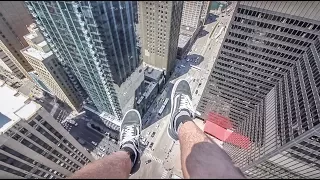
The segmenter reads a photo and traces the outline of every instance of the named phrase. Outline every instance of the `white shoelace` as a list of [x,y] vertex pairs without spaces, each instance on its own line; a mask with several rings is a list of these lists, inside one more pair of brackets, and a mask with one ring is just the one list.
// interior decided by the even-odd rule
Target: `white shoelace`
[[190,115],[193,117],[194,117],[195,111],[193,108],[191,98],[190,100],[189,96],[182,94],[180,95],[181,99],[180,97],[180,102],[179,111],[183,110],[181,109],[186,109],[190,111]]
[[131,140],[136,138],[140,135],[135,135],[135,131],[137,127],[134,125],[130,125],[132,126],[125,126],[127,127],[123,130],[122,137],[123,138],[121,142],[124,142],[122,143],[126,142],[131,141]]

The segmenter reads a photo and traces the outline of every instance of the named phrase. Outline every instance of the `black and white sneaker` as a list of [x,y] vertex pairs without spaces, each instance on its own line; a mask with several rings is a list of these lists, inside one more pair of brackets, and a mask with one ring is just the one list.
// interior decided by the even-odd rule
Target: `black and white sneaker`
[[[178,128],[182,122],[192,120],[195,116],[195,110],[193,109],[192,102],[192,97],[190,88],[189,84],[186,80],[182,79],[177,81],[176,82],[173,87],[171,94],[171,115],[169,124],[168,131],[169,136],[175,140],[178,140]],[[180,118],[178,117],[183,117],[184,118]]]
[[139,149],[139,139],[141,132],[141,118],[140,114],[137,110],[133,109],[127,111],[122,120],[122,122],[120,128],[120,149],[129,152],[133,166],[132,170],[134,167],[137,163],[140,154]]

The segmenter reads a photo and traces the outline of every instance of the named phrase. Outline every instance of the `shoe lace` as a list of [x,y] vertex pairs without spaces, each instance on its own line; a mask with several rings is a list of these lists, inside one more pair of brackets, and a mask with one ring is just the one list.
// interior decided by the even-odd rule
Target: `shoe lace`
[[196,116],[195,115],[195,111],[192,105],[192,101],[190,100],[189,96],[182,94],[181,94],[180,98],[180,102],[179,111],[187,109],[192,117]]
[[126,142],[130,141],[134,139],[138,138],[139,135],[135,135],[135,129],[138,128],[134,125],[128,125],[130,126],[126,126],[123,130],[122,135],[122,141],[123,143]]

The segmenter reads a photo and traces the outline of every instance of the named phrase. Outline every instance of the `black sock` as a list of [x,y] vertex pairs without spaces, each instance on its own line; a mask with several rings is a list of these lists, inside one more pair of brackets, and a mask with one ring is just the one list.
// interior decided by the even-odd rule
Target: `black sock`
[[194,121],[193,120],[189,115],[179,115],[181,116],[177,117],[176,122],[177,123],[176,126],[177,129],[176,130],[178,134],[178,130],[180,126],[186,122],[190,121]]
[[[136,159],[136,154],[137,153],[139,152],[134,153],[136,152],[132,149],[134,148],[132,148],[134,145],[130,143],[126,143],[128,144],[125,144],[122,146],[120,150],[127,152],[129,155],[132,163],[132,167],[135,163]],[[131,147],[129,146],[133,146]]]

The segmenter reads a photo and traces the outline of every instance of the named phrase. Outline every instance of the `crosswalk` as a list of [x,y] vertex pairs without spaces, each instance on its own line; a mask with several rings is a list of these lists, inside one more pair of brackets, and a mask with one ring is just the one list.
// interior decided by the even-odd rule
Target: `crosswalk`
[[147,152],[144,152],[144,156],[145,155],[149,158],[161,164],[163,163],[163,160],[160,159]]
[[164,172],[162,174],[161,179],[165,179],[168,173],[168,171],[164,170]]

